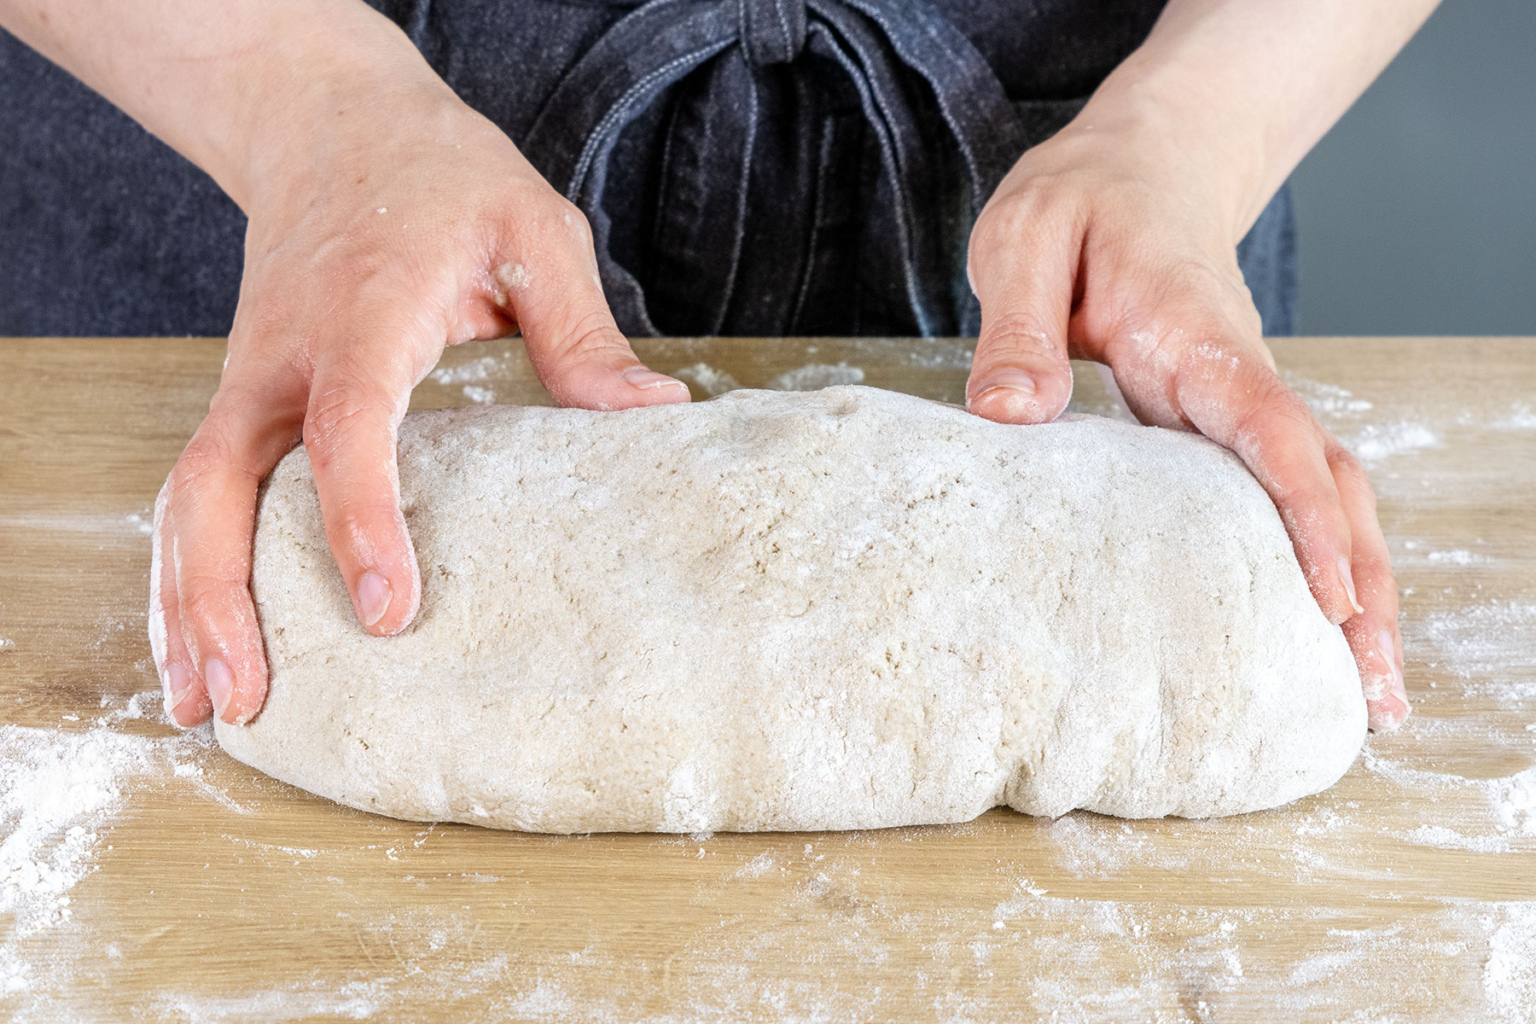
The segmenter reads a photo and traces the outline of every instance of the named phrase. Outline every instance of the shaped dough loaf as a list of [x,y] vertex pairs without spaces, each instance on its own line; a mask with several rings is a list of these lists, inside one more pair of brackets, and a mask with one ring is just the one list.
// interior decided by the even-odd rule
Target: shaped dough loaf
[[401,501],[420,559],[424,593],[416,623],[398,638],[373,638],[360,629],[328,549],[307,457],[297,449],[273,471],[260,504],[252,580],[272,675],[265,710],[247,727],[216,726],[219,741],[231,755],[278,778],[351,806],[411,820],[450,820],[538,832],[858,829],[967,820],[998,804],[1053,817],[1078,807],[1124,817],[1224,815],[1272,807],[1331,786],[1357,756],[1367,722],[1357,671],[1341,632],[1317,609],[1272,502],[1235,456],[1199,436],[1082,416],[1032,428],[993,424],[947,406],[873,388],[841,387],[805,394],[737,391],[708,402],[614,413],[496,406],[410,415],[400,429]]

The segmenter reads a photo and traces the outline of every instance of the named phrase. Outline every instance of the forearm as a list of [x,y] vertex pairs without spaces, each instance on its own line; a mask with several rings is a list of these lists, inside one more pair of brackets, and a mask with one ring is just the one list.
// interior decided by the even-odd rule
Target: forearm
[[0,25],[81,79],[208,173],[247,211],[264,173],[293,153],[292,143],[324,116],[345,117],[353,98],[373,91],[428,86],[437,80],[402,32],[359,0],[148,0],[134,4],[105,0],[0,0]]
[[1086,129],[1124,129],[1167,145],[1211,188],[1235,239],[1245,233],[1270,197],[1299,162],[1390,61],[1435,8],[1435,0],[1170,0],[1145,44],[1107,78],[1078,120]]

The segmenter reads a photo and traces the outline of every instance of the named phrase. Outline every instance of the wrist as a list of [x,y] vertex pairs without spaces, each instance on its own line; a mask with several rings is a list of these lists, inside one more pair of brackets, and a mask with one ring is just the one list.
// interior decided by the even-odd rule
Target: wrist
[[215,109],[191,155],[247,213],[327,161],[327,153],[363,133],[387,129],[390,118],[384,111],[414,104],[438,107],[458,99],[433,72],[403,33],[363,4],[346,5],[347,16],[316,26],[304,14],[263,25],[270,33],[227,62],[216,86]]

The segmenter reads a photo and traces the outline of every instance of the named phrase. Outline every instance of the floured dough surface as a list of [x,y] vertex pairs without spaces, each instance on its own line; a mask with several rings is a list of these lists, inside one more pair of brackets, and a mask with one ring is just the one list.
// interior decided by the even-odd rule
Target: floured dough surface
[[404,635],[381,640],[361,630],[329,553],[306,454],[296,450],[273,472],[259,508],[253,580],[272,676],[266,707],[248,727],[217,726],[225,750],[271,775],[348,805],[400,817],[550,832],[852,829],[967,820],[998,804],[1045,816],[1080,808],[1126,817],[1222,815],[1272,807],[1331,786],[1356,757],[1367,725],[1358,676],[1344,638],[1314,604],[1272,502],[1235,457],[1198,436],[1084,417],[1026,429],[990,423],[953,408],[867,387],[839,387],[806,394],[736,391],[706,403],[608,413],[490,406],[407,417],[399,441],[402,501],[421,564],[424,592],[418,620]]

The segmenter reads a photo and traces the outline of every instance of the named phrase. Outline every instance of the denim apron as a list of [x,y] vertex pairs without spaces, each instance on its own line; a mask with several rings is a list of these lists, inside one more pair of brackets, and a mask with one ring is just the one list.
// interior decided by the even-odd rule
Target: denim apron
[[[980,314],[963,276],[966,239],[975,214],[1019,155],[1068,123],[1100,81],[1144,39],[1162,4],[1154,0],[369,0],[408,34],[434,68],[465,101],[501,127],[554,186],[583,209],[592,222],[603,285],[621,329],[633,335],[974,335]],[[227,332],[238,296],[244,219],[212,181],[68,75],[0,31],[0,335],[215,335]],[[1238,248],[1242,269],[1269,334],[1290,334],[1295,295],[1294,221],[1288,192],[1282,189]]]

